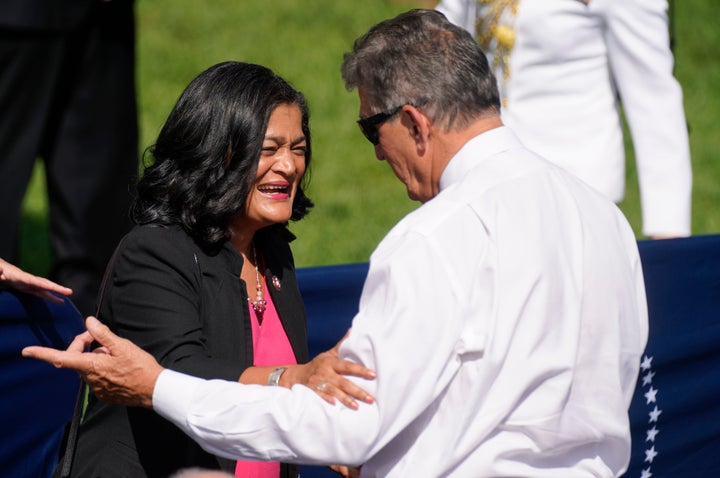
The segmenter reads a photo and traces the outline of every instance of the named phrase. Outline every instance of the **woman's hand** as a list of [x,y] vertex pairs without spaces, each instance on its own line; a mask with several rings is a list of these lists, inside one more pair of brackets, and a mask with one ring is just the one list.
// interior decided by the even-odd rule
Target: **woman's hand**
[[334,404],[336,398],[349,408],[357,410],[358,406],[357,400],[367,403],[373,403],[374,399],[371,395],[351,381],[343,377],[346,375],[355,376],[367,379],[374,379],[376,376],[375,372],[359,364],[338,358],[338,350],[340,345],[347,335],[330,350],[317,355],[313,360],[306,364],[289,366],[280,378],[279,385],[289,387],[299,383],[308,386],[329,403]]

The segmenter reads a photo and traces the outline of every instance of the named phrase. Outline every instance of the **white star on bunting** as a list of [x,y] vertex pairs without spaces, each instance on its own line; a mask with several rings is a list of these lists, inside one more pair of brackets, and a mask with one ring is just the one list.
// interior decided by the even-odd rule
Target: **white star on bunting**
[[642,361],[640,366],[642,370],[648,370],[652,366],[652,362],[653,358],[645,356]]
[[644,395],[648,409],[648,427],[645,442],[651,445],[645,449],[645,457],[644,462],[648,464],[647,468],[642,469],[640,478],[650,478],[653,476],[652,469],[652,464],[658,453],[655,448],[655,442],[660,430],[657,425],[660,416],[662,412],[657,403],[658,399],[659,389],[651,385],[656,374],[652,369],[653,357],[645,355],[642,360],[640,366],[642,373],[642,382],[641,386],[644,390]]
[[656,402],[656,397],[658,390],[652,387],[645,394],[647,404],[654,403]]
[[657,422],[659,416],[662,412],[663,411],[658,409],[657,404],[649,414],[650,418],[649,419],[649,423]]
[[658,453],[655,451],[654,444],[651,448],[645,451],[646,458],[645,459],[646,462],[652,463],[654,459],[657,455]]

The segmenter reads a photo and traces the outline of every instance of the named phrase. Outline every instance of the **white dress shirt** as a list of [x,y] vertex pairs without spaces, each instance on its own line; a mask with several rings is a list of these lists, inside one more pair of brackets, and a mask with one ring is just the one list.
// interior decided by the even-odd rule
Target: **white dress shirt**
[[[625,189],[625,157],[618,94],[629,125],[635,152],[640,188],[644,235],[690,235],[692,178],[688,137],[681,87],[673,76],[673,56],[670,49],[666,0],[591,0],[588,5],[576,0],[519,0],[516,16],[506,11],[499,23],[515,30],[515,42],[509,54],[509,78],[504,82],[502,71],[495,71],[505,102],[502,114],[504,123],[513,129],[527,147],[553,162],[572,172],[616,202],[623,200]],[[443,0],[438,7],[450,20],[474,34],[476,13],[482,14],[487,6],[478,6],[477,0]],[[496,51],[493,45],[487,52],[491,63]]]
[[400,221],[374,251],[353,328],[339,355],[377,370],[377,380],[357,382],[376,397],[375,405],[361,404],[357,411],[327,404],[304,385],[288,389],[203,380],[168,371],[161,373],[153,396],[154,410],[171,420],[210,451],[232,457],[318,464],[340,463],[363,466],[362,477],[499,477],[617,477],[628,464],[630,452],[629,406],[647,336],[647,315],[642,272],[634,234],[615,205],[580,181],[525,149],[509,129],[501,127],[475,137],[455,155],[442,174],[439,194]]

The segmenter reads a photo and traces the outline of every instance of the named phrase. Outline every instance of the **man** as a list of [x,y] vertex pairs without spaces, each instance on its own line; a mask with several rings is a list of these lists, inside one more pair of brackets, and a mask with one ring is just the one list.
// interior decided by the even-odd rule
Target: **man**
[[[339,354],[377,371],[376,381],[356,381],[377,399],[354,410],[327,405],[307,388],[252,387],[221,381],[205,381],[160,368],[151,358],[92,319],[88,319],[89,332],[79,337],[67,352],[30,348],[24,354],[78,370],[103,399],[154,408],[212,452],[251,459],[278,459],[310,464],[339,463],[362,466],[362,476],[549,476],[619,476],[627,465],[631,446],[627,412],[647,335],[647,317],[641,268],[635,240],[625,218],[609,200],[524,148],[500,120],[497,86],[484,56],[470,35],[433,10],[415,10],[378,24],[356,42],[342,69],[347,88],[359,88],[361,127],[381,160],[387,161],[412,198],[425,203],[397,224],[374,251],[357,315]],[[95,338],[107,355],[78,353]]]

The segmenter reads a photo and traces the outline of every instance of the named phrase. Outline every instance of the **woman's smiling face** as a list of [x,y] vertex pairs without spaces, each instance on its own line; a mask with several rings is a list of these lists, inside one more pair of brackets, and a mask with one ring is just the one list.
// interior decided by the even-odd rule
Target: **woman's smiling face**
[[275,108],[270,117],[264,139],[254,184],[247,199],[243,216],[235,224],[255,230],[274,224],[287,222],[291,218],[293,202],[299,182],[305,172],[307,144],[301,125],[302,115],[300,108],[295,104],[281,104]]

